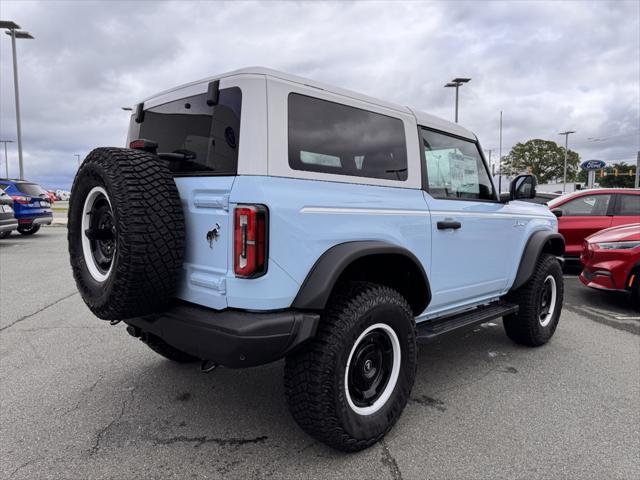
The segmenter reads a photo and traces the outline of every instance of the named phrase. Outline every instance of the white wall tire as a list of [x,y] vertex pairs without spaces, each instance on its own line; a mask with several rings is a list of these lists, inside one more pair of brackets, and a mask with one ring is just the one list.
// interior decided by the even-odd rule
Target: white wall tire
[[[345,369],[344,382],[345,394],[349,405],[354,412],[359,415],[370,415],[380,410],[389,399],[396,385],[399,375],[401,360],[401,350],[399,341],[395,332],[390,326],[383,323],[378,323],[368,327],[358,338],[354,344],[350,352]],[[363,341],[372,333],[376,333],[379,332],[386,337],[391,348],[391,364],[389,369],[388,376],[384,381],[384,385],[380,385],[381,391],[376,394],[372,404],[367,406],[357,406],[351,391],[354,387],[350,379],[356,366],[352,364],[354,359],[354,355],[363,345]],[[390,366],[382,365],[373,365],[374,359],[367,358],[362,366],[362,378],[376,369],[375,375],[381,373],[384,377],[384,368]]]
[[89,192],[84,202],[82,213],[81,228],[80,232],[83,256],[90,275],[95,281],[100,283],[106,281],[112,271],[117,247],[117,242],[114,247],[107,271],[98,265],[95,256],[93,252],[96,247],[92,246],[92,242],[87,235],[86,232],[90,229],[94,207],[98,201],[107,201],[112,216],[113,214],[110,199],[105,189],[101,186],[95,186]]
[[532,276],[524,285],[517,290],[509,293],[506,300],[519,306],[519,312],[503,317],[503,323],[507,336],[517,343],[530,346],[540,346],[546,344],[553,336],[559,322],[562,307],[563,295],[563,279],[561,266],[555,256],[543,252],[537,262],[536,267]]
[[107,320],[123,320],[160,312],[168,307],[175,295],[179,276],[183,266],[185,237],[183,212],[178,190],[167,164],[151,153],[124,148],[99,148],[92,151],[83,162],[74,180],[68,215],[68,237],[70,262],[77,287],[85,303],[97,317]]
[[[342,287],[339,294],[334,294],[330,304],[321,319],[316,336],[303,347],[287,357],[285,364],[285,390],[290,411],[299,426],[310,435],[329,446],[342,451],[357,451],[367,448],[383,438],[400,416],[408,400],[415,378],[417,362],[414,315],[405,299],[396,291],[387,287],[365,282],[353,282]],[[355,366],[364,367],[372,351],[363,348],[372,336],[377,336],[382,353],[388,345],[388,376],[375,385],[379,386],[372,395],[358,396],[351,389],[350,373]],[[359,393],[370,392],[366,381]],[[379,372],[370,367],[371,379]]]

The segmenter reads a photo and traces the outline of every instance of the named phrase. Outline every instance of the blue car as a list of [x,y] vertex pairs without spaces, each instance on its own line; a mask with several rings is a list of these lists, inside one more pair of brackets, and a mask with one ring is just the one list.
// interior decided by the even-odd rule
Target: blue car
[[10,195],[14,202],[13,207],[18,224],[18,232],[24,235],[30,235],[34,234],[39,230],[41,225],[47,225],[51,224],[53,218],[50,199],[46,191],[38,184],[23,180],[1,178],[0,181],[0,188]]

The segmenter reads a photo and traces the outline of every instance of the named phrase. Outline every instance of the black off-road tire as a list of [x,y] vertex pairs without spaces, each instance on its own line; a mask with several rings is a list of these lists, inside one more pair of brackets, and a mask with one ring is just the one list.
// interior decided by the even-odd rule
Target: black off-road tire
[[18,226],[17,231],[21,234],[26,236],[31,235],[32,235],[38,232],[41,226],[42,225],[36,224],[30,224],[28,227]]
[[[73,184],[68,216],[68,240],[71,266],[76,283],[84,301],[95,315],[105,320],[119,320],[159,312],[166,308],[175,293],[178,274],[183,264],[185,236],[184,217],[178,191],[166,162],[147,152],[121,148],[97,148],[89,154],[78,171]],[[111,211],[113,245],[111,265],[105,279],[98,279],[89,271],[83,248],[83,210],[90,192],[104,189]]]
[[0,232],[0,239],[4,239],[9,237],[11,235],[12,231],[10,230],[8,231]]
[[180,363],[192,363],[198,361],[199,359],[168,344],[160,338],[154,335],[146,333],[142,341],[152,350],[167,359]]
[[[381,440],[399,418],[408,400],[416,375],[416,353],[415,322],[412,312],[406,300],[396,291],[387,287],[365,282],[355,282],[344,286],[333,296],[321,319],[316,336],[300,350],[288,356],[285,363],[285,389],[288,406],[295,421],[308,434],[329,446],[342,451],[358,451],[366,448]],[[355,343],[367,328],[380,323],[392,328],[399,342],[400,357],[398,378],[389,397],[374,414],[364,415],[357,413],[349,404],[346,382],[347,364],[350,355],[356,347]]]
[[[524,345],[536,347],[547,343],[553,335],[557,327],[561,312],[563,300],[563,278],[561,265],[555,256],[543,253],[539,257],[533,274],[527,283],[507,296],[507,301],[519,305],[519,312],[503,317],[503,323],[507,336],[515,342]],[[545,283],[549,276],[553,277],[556,289],[556,297],[551,318],[542,322],[540,315],[543,310],[541,306],[544,291]]]

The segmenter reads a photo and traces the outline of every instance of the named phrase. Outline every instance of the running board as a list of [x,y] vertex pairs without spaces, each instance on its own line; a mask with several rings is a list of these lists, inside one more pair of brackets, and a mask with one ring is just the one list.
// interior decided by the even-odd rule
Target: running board
[[490,304],[482,306],[456,314],[419,323],[416,327],[416,339],[418,343],[429,343],[441,336],[463,328],[469,327],[518,312],[519,306],[502,302],[495,302]]

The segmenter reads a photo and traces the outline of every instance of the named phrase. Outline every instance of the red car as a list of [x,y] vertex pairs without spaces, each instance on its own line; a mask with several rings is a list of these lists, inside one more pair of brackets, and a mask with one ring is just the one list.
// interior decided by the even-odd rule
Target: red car
[[48,195],[50,199],[50,204],[51,202],[52,206],[56,199],[55,196],[55,192],[54,192],[50,190],[46,190],[46,192]]
[[607,290],[630,291],[632,296],[632,300],[636,307],[640,306],[640,222],[628,225],[606,229],[587,238],[584,242],[580,259],[584,268],[579,278],[582,283],[589,287]]
[[565,257],[576,259],[580,256],[584,239],[590,235],[604,229],[617,226],[640,222],[640,189],[596,189],[579,191],[553,200],[548,203],[549,208],[559,217],[559,231],[565,239],[566,244]]

